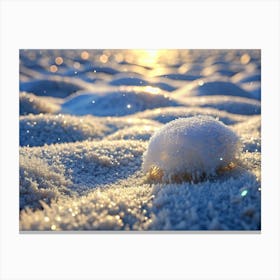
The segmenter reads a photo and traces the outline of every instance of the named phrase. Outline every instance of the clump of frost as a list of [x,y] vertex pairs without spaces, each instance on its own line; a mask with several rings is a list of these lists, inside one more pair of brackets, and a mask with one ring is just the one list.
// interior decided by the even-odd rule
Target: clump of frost
[[261,116],[257,115],[247,119],[246,121],[242,122],[239,123],[232,126],[232,129],[239,135],[243,145],[242,146],[244,152],[260,152],[261,150]]
[[162,181],[197,181],[203,178],[212,176],[231,167],[236,160],[240,145],[239,138],[233,131],[221,122],[216,120],[211,117],[203,116],[197,116],[199,117],[183,118],[175,120],[169,123],[156,132],[150,140],[147,151],[144,153],[143,168],[144,172],[149,172],[150,179]]
[[[85,141],[73,143],[64,143],[53,145],[47,145],[40,147],[20,147],[19,153],[20,163],[20,186],[26,196],[25,201],[33,200],[32,205],[41,199],[33,195],[39,188],[40,194],[46,190],[58,190],[60,196],[69,195],[63,190],[66,189],[79,195],[86,193],[92,189],[97,188],[102,188],[108,185],[128,177],[136,172],[141,167],[142,159],[142,155],[146,147],[146,143],[141,141],[131,140],[105,141]],[[25,207],[25,202],[21,204]]]
[[26,154],[20,154],[20,167],[19,171],[20,175],[19,179],[20,191],[20,210],[26,207],[33,208],[40,208],[41,206],[40,200],[46,203],[50,203],[52,199],[55,199],[59,197],[64,194],[67,195],[71,195],[71,191],[67,188],[72,182],[63,175],[64,171],[63,167],[60,167],[56,170],[53,166],[49,166],[44,160],[37,157],[31,157]]

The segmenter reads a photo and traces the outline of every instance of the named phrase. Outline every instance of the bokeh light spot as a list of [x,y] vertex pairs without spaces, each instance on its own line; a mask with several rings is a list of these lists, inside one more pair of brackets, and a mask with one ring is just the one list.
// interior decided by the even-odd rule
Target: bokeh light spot
[[108,60],[108,56],[104,54],[102,55],[101,55],[99,59],[101,61],[99,62],[106,63]]
[[81,58],[84,60],[90,59],[89,58],[89,53],[87,51],[83,51],[81,54]]
[[56,57],[55,62],[57,65],[61,65],[63,62],[63,58],[61,57]]
[[50,71],[50,72],[54,73],[58,71],[58,67],[55,65],[51,65],[49,69]]
[[249,190],[244,190],[241,192],[241,196],[244,197],[247,195],[248,191]]
[[240,59],[240,62],[243,64],[248,64],[250,62],[251,58],[248,54],[243,54]]

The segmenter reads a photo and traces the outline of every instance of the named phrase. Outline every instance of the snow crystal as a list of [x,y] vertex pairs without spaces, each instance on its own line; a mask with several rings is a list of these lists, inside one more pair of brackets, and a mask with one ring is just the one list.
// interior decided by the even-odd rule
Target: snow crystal
[[[189,183],[177,184],[159,184],[153,185],[143,184],[139,175],[133,178],[129,177],[105,188],[97,188],[87,194],[74,198],[66,197],[58,201],[53,201],[51,205],[43,204],[43,208],[32,212],[28,209],[21,211],[21,230],[52,230],[50,226],[55,225],[57,230],[170,230],[258,230],[260,226],[260,198],[259,183],[254,175],[239,168],[232,176],[221,177],[216,181],[207,181],[198,183],[196,187]],[[241,195],[246,190],[246,196]],[[48,217],[47,222],[44,217]]]
[[[248,172],[238,170],[235,176],[230,176],[214,181],[199,182],[195,188],[189,183],[179,184],[170,184],[166,185],[158,184],[153,186],[152,193],[154,196],[150,211],[151,221],[148,228],[156,230],[162,229],[167,230],[183,230],[187,228],[193,230],[228,230],[232,229],[237,230],[247,229],[256,230],[260,227],[259,204],[255,202],[260,200],[260,192],[257,191],[259,185],[254,175]],[[252,210],[249,214],[245,209],[250,206]],[[243,215],[243,219],[237,218]],[[246,189],[246,197],[244,195]]]
[[150,140],[148,148],[143,160],[143,170],[150,173],[150,178],[155,178],[159,175],[159,179],[165,180],[198,180],[206,176],[214,175],[219,171],[227,167],[236,161],[236,157],[239,149],[239,138],[233,131],[220,122],[210,117],[201,116],[199,117],[183,118],[172,121],[160,129]]
[[33,194],[39,188],[40,194],[44,191],[58,191],[66,193],[65,188],[72,193],[80,194],[97,187],[101,187],[127,177],[137,171],[141,166],[141,157],[147,145],[140,141],[104,141],[100,142],[86,141],[73,143],[63,143],[55,145],[47,145],[40,147],[24,147],[20,148],[20,181],[21,187],[24,191],[26,200],[31,200],[27,197],[31,196],[34,205],[38,205],[41,198],[37,195],[34,199]]
[[71,195],[71,191],[66,187],[72,182],[68,179],[66,179],[64,175],[65,171],[62,166],[58,166],[54,167],[47,164],[46,160],[36,157],[32,157],[31,158],[27,151],[26,153],[20,155],[20,208],[22,209],[26,207],[33,208],[37,208],[41,206],[40,201],[44,201],[49,204],[54,198],[57,198],[64,194]]

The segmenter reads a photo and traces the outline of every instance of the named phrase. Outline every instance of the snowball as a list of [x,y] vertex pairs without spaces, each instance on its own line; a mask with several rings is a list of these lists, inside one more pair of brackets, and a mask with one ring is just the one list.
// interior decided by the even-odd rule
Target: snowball
[[144,172],[149,172],[149,179],[163,181],[198,181],[203,178],[215,175],[221,171],[229,169],[236,160],[239,149],[239,138],[233,131],[221,122],[206,116],[197,116],[199,117],[181,118],[170,122],[153,135],[149,142],[148,148],[143,157],[143,168]]

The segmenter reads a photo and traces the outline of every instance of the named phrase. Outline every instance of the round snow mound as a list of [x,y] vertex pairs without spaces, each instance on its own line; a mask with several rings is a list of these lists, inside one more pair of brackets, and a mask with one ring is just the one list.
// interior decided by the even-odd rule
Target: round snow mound
[[189,118],[181,118],[170,122],[164,126],[152,136],[149,142],[148,148],[143,157],[143,171],[148,173],[148,178],[153,181],[158,181],[177,182],[186,181],[197,182],[230,169],[234,166],[239,150],[239,138],[233,131],[221,122],[207,116],[198,116]]

